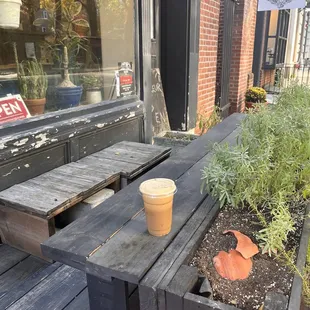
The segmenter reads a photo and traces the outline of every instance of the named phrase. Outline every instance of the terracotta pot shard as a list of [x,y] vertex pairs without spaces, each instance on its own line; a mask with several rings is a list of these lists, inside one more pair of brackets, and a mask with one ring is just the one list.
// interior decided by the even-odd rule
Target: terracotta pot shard
[[248,278],[252,268],[253,263],[251,259],[245,259],[238,251],[234,250],[230,250],[229,253],[222,251],[220,251],[218,255],[213,258],[213,261],[215,268],[219,274],[221,276],[226,279],[233,281],[238,280],[243,280]]
[[238,231],[234,230],[227,230],[223,232],[225,233],[224,234],[230,233],[234,234],[234,235],[238,241],[238,243],[236,249],[242,256],[246,259],[250,258],[259,253],[259,250],[257,245],[253,243],[251,239],[247,236],[243,234]]

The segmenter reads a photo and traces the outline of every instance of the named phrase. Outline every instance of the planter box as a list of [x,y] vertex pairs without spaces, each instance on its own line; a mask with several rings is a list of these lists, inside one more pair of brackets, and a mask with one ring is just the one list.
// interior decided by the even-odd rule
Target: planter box
[[176,132],[170,131],[168,132],[162,132],[159,136],[155,137],[154,138],[154,144],[162,146],[165,146],[173,148],[173,153],[177,152],[181,149],[185,147],[198,138],[199,136],[192,134],[185,133],[181,132]]
[[[170,267],[176,271],[170,283],[164,289],[165,302],[167,310],[224,310],[242,310],[239,308],[216,301],[207,298],[209,294],[203,286],[208,287],[204,284],[209,282],[204,277],[199,275],[197,268],[188,266],[188,263],[199,246],[207,230],[211,227],[213,222],[219,211],[219,206],[218,210],[210,220],[209,224],[205,225],[203,229],[198,229],[191,241],[183,250],[179,257],[186,257],[183,261],[183,265],[179,268]],[[302,282],[299,276],[295,275],[293,281],[289,298],[281,294],[271,292],[267,294],[264,304],[264,310],[299,310],[301,305],[302,293]],[[297,267],[301,270],[305,267],[308,244],[310,235],[310,218],[306,217],[304,221],[297,258]],[[307,206],[306,214],[310,213],[310,205]]]

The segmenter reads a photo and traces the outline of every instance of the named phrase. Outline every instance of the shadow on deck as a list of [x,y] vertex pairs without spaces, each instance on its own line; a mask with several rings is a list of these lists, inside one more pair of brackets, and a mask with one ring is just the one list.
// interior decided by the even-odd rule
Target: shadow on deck
[[58,310],[89,310],[88,295],[85,273],[70,267],[57,263],[51,264],[43,260],[13,248],[6,245],[0,244],[0,309],[19,310],[39,310],[43,309]]

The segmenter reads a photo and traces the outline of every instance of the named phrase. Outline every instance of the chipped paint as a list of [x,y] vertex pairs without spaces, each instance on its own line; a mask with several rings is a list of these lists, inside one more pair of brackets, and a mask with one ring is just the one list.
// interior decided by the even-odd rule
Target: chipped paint
[[11,151],[12,155],[13,154],[19,151],[19,149],[17,148],[13,149]]
[[95,126],[98,128],[102,128],[106,125],[108,124],[106,123],[100,123]]
[[25,168],[29,168],[31,166],[29,164],[25,164],[24,166]]
[[74,137],[75,134],[73,133],[69,135],[69,139],[70,138]]
[[141,104],[137,105],[137,108],[140,108],[141,105],[139,105]]
[[50,159],[50,156],[47,156],[47,159]]
[[135,112],[130,112],[130,114],[125,116],[127,119],[134,117],[135,117],[136,113],[135,115]]
[[16,146],[21,146],[27,143],[29,139],[30,138],[24,138],[24,139],[17,141],[12,145]]
[[51,142],[57,142],[59,140],[57,138],[53,138],[52,140],[51,138]]
[[0,143],[0,150],[7,148],[8,147],[4,144],[6,143]]
[[47,137],[47,133],[42,133],[36,136],[34,137],[39,140],[39,142],[38,140],[35,144],[35,147],[36,149],[41,147],[43,145],[47,143],[49,139]]
[[19,167],[15,168],[12,169],[12,170],[7,173],[1,176],[5,177],[13,173],[13,172],[18,170],[19,169],[21,168]]

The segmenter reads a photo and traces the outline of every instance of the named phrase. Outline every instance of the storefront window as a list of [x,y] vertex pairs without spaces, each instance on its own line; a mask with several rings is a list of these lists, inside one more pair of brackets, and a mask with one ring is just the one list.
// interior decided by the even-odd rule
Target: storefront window
[[284,62],[285,58],[286,44],[287,40],[290,12],[289,10],[282,10],[278,11],[273,11],[269,12],[268,16],[269,20],[269,26],[267,30],[266,37],[265,61],[264,66],[267,69],[274,69],[277,64],[281,64]]
[[[15,0],[3,6],[0,0],[0,99],[5,97],[9,94],[15,95],[20,94],[27,106],[31,115],[35,115],[85,105],[94,104],[99,102],[134,95],[136,90],[135,79],[135,67],[134,4],[132,0],[23,0],[20,7],[19,0]],[[8,18],[1,18],[7,14]]]

